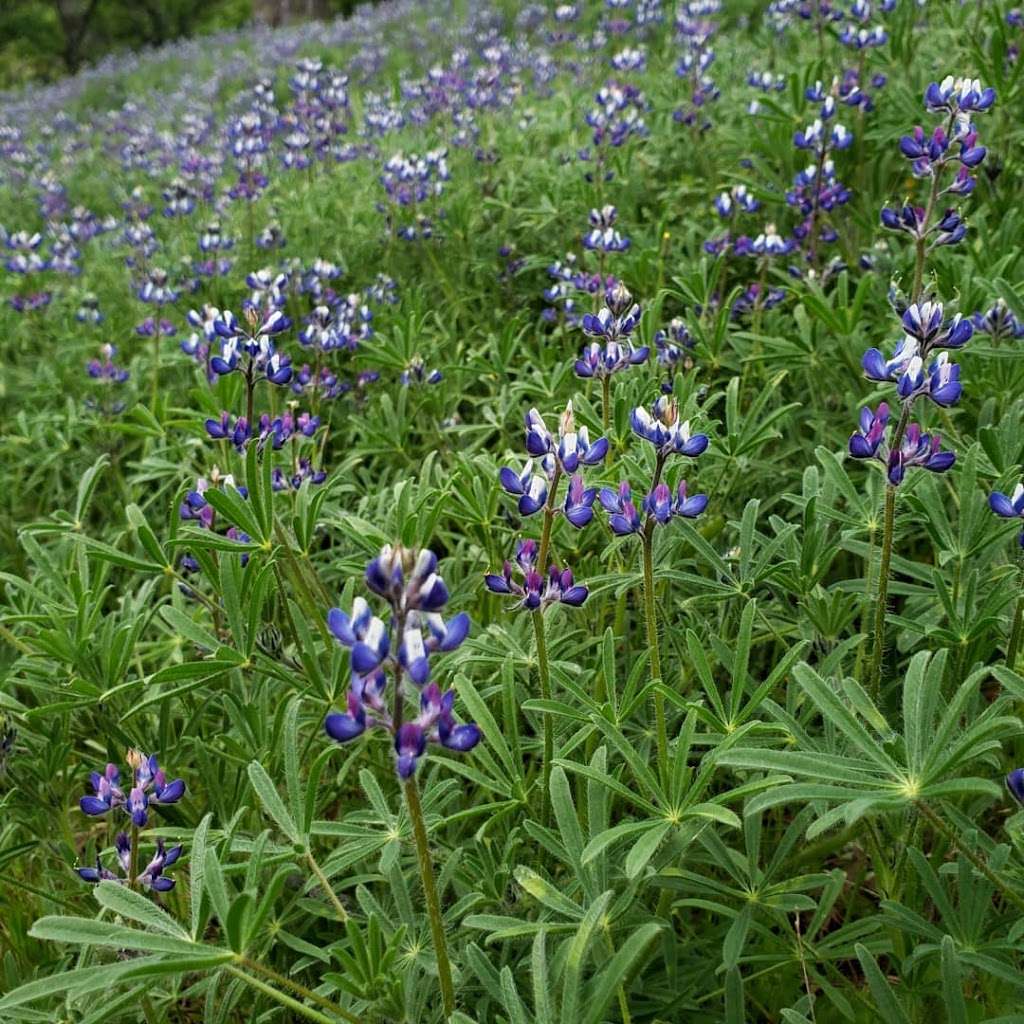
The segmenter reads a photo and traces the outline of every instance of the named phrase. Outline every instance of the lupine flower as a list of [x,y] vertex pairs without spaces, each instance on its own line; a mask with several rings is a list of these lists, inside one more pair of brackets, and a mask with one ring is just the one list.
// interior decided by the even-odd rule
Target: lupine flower
[[351,615],[347,615],[338,608],[331,609],[327,617],[327,624],[330,631],[341,644],[351,649],[352,671],[364,676],[378,667],[388,655],[390,648],[390,638],[383,620],[375,616],[364,598],[356,597]]
[[149,271],[146,279],[137,291],[138,298],[145,302],[161,306],[176,302],[180,295],[180,291],[171,285],[167,271],[161,268],[154,268]]
[[165,805],[177,802],[185,793],[185,783],[179,779],[168,783],[164,772],[159,766],[155,755],[147,755],[135,750],[130,750],[126,758],[133,772],[133,785],[126,796],[120,781],[120,771],[116,765],[108,764],[103,773],[92,772],[89,779],[95,794],[83,796],[80,801],[80,810],[91,816],[101,816],[120,807],[129,814],[135,827],[143,828],[148,822],[148,809],[151,804]]
[[922,355],[926,355],[934,348],[960,348],[969,341],[973,333],[973,324],[958,314],[949,319],[943,320],[943,307],[941,303],[926,301],[921,303],[910,305],[902,315],[902,325],[908,336],[917,340],[921,348]]
[[[580,465],[595,465],[603,460],[608,450],[608,440],[602,437],[591,444],[586,426],[576,429],[572,404],[570,400],[560,419],[558,438],[556,443],[536,408],[532,409],[525,416],[526,434],[526,449],[530,455],[539,458],[553,456],[561,471],[569,475],[574,474]],[[549,474],[549,464],[545,462],[544,467]]]
[[884,402],[879,405],[877,412],[873,412],[867,407],[862,408],[859,418],[859,431],[851,435],[849,442],[849,450],[852,457],[860,459],[872,458],[876,456],[884,439],[889,419],[889,406]]
[[[1000,492],[992,492],[989,496],[989,506],[996,515],[1002,518],[1024,520],[1024,482],[1019,482],[1010,496]],[[1024,526],[1018,538],[1021,546],[1024,547]]]
[[[136,879],[137,884],[156,892],[167,892],[174,888],[175,880],[166,877],[163,872],[178,860],[183,850],[181,844],[167,849],[164,840],[158,837],[156,841],[156,851],[152,859]],[[97,855],[96,867],[84,867],[76,869],[77,874],[85,881],[94,884],[103,881],[114,881],[124,885],[130,883],[131,857],[131,841],[128,835],[122,832],[116,836],[115,843],[118,864],[121,870],[120,876],[103,867]]]
[[[438,561],[431,551],[416,552],[388,544],[366,568],[366,582],[370,589],[387,600],[392,610],[391,629],[402,631],[394,642],[382,619],[375,617],[364,598],[356,598],[351,616],[333,608],[328,614],[328,627],[338,640],[351,650],[352,677],[345,712],[327,715],[324,731],[338,742],[350,742],[372,726],[380,726],[393,735],[399,777],[409,779],[430,742],[459,751],[469,751],[481,739],[479,730],[474,724],[458,724],[453,717],[454,690],[442,693],[437,685],[429,681],[431,654],[455,650],[469,633],[470,621],[464,612],[447,621],[439,613],[448,600],[448,590],[436,570]],[[402,672],[420,689],[420,716],[408,723],[392,717],[384,697],[387,681],[385,667]]]
[[[706,494],[688,495],[687,482],[681,481],[678,486],[675,498],[667,484],[660,482],[642,499],[642,511],[657,525],[666,525],[674,515],[685,518],[697,518],[705,510],[708,499]],[[605,487],[600,493],[600,502],[609,514],[609,527],[618,535],[627,535],[639,532],[643,526],[641,514],[633,502],[629,484],[623,480],[616,491]]]
[[631,425],[634,433],[653,444],[661,456],[679,454],[696,458],[708,448],[709,440],[706,434],[691,434],[689,421],[679,422],[678,402],[666,396],[660,396],[649,413],[644,407],[636,407],[631,414]]
[[99,299],[92,293],[87,293],[82,299],[78,309],[75,315],[76,320],[81,323],[88,323],[93,325],[97,325],[103,322],[104,316],[99,307]]
[[988,335],[995,341],[1014,338],[1024,338],[1024,322],[1018,319],[1009,308],[1004,300],[1000,298],[985,312],[978,311],[970,318],[975,330]]
[[900,341],[893,359],[885,360],[880,351],[874,348],[867,350],[862,361],[866,377],[878,381],[896,381],[898,396],[905,401],[909,401],[925,395],[940,406],[951,406],[959,400],[962,390],[959,380],[959,366],[948,362],[948,356],[944,351],[930,364],[926,374],[917,339],[907,335]]
[[642,525],[640,513],[632,500],[631,486],[626,481],[622,481],[617,490],[602,488],[599,495],[599,499],[605,510],[609,515],[609,527],[618,535],[627,535],[639,531]]
[[502,468],[499,474],[500,484],[506,492],[519,498],[518,508],[521,515],[530,516],[541,510],[547,501],[548,485],[545,477],[533,474],[533,460],[527,460],[523,469],[518,475],[508,467]]
[[570,479],[564,505],[564,516],[575,527],[579,529],[587,525],[593,517],[592,505],[596,496],[596,490],[584,488],[583,477],[575,473]]
[[[752,213],[760,209],[762,203],[753,196],[745,185],[736,185],[727,191],[723,191],[716,196],[713,202],[714,208],[724,220],[735,216],[737,212]],[[780,79],[779,84],[784,86],[784,79]]]
[[1008,789],[1011,794],[1019,803],[1024,804],[1024,769],[1019,768],[1013,770],[1006,775],[1006,784]]
[[982,87],[978,79],[948,75],[939,83],[931,82],[924,93],[925,108],[930,112],[948,112],[952,114],[985,112],[992,106],[996,98],[995,90],[990,87]]
[[421,356],[414,356],[400,375],[400,383],[404,386],[426,384],[434,385],[440,382],[443,378],[442,372],[436,369],[428,371]]
[[690,352],[695,346],[696,342],[690,333],[684,321],[676,316],[669,323],[666,329],[657,331],[654,338],[657,362],[667,373],[667,379],[661,383],[661,389],[664,394],[671,394],[673,386],[672,377],[679,367],[687,369],[692,367],[693,361]]
[[129,379],[129,371],[116,366],[113,361],[117,353],[117,347],[108,343],[101,346],[101,359],[93,359],[87,365],[86,370],[90,378],[117,384],[123,383]]
[[532,540],[522,540],[517,543],[514,563],[506,561],[501,575],[487,574],[484,580],[486,588],[497,594],[519,597],[518,607],[530,611],[542,610],[555,602],[575,607],[582,605],[588,597],[588,588],[575,583],[571,570],[551,565],[547,578],[536,570],[538,552],[536,542]]
[[607,252],[619,252],[627,250],[630,245],[629,239],[621,236],[618,230],[614,228],[617,217],[617,208],[611,205],[606,205],[599,210],[593,208],[590,212],[590,218],[591,230],[583,236],[582,243],[585,249]]
[[752,239],[746,236],[741,236],[735,241],[734,250],[738,255],[749,255],[757,257],[770,257],[786,255],[796,249],[796,243],[791,239],[785,238],[779,234],[774,224],[768,224],[762,232]]
[[246,418],[241,416],[233,420],[229,413],[223,411],[218,421],[210,418],[205,421],[205,425],[208,435],[215,440],[229,440],[240,453],[253,434]]
[[882,463],[886,468],[888,480],[894,486],[900,485],[908,468],[918,466],[933,472],[945,472],[955,463],[955,453],[942,450],[940,436],[923,433],[919,425],[912,423],[907,426],[899,451],[890,451],[885,442],[889,419],[889,407],[883,402],[874,414],[868,407],[861,410],[859,429],[851,435],[848,448],[851,456],[858,459],[873,459]]

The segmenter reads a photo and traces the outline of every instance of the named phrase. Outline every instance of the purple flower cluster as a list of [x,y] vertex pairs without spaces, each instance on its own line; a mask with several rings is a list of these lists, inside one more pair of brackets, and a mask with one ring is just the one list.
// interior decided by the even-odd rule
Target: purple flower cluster
[[943,122],[935,126],[930,133],[920,126],[900,139],[900,152],[909,161],[912,175],[928,182],[928,198],[925,207],[908,204],[897,207],[884,207],[881,212],[881,224],[888,229],[905,233],[918,242],[927,242],[928,251],[939,246],[956,244],[966,235],[966,228],[957,209],[951,206],[939,206],[944,197],[960,197],[970,195],[975,188],[976,178],[973,173],[984,161],[987,151],[981,144],[971,115],[986,112],[995,103],[995,91],[990,88],[983,88],[977,80],[948,76],[940,83],[932,82],[925,91],[925,107],[928,112],[946,114]]
[[501,575],[486,574],[484,580],[486,588],[496,594],[517,597],[516,607],[529,611],[540,611],[552,604],[559,603],[575,607],[581,606],[586,600],[589,592],[587,587],[575,583],[571,569],[559,569],[554,563],[549,567],[547,577],[537,569],[538,545],[533,539],[525,539],[517,542],[514,561],[505,561]]
[[81,797],[80,808],[86,815],[102,816],[119,809],[129,816],[134,827],[141,828],[147,826],[150,807],[175,803],[185,794],[185,784],[181,779],[168,781],[165,772],[160,768],[155,755],[147,755],[131,749],[126,756],[132,775],[132,784],[126,795],[121,782],[120,768],[108,763],[103,772],[93,772],[89,779],[95,793]]
[[[329,714],[325,721],[326,733],[341,744],[355,739],[372,727],[382,728],[393,736],[397,772],[403,780],[411,777],[430,742],[461,752],[469,751],[480,741],[480,729],[474,724],[459,724],[453,716],[454,690],[443,692],[431,679],[431,656],[453,651],[465,640],[470,628],[470,618],[463,612],[446,621],[441,614],[450,594],[437,569],[437,557],[428,550],[418,551],[388,544],[367,567],[365,577],[368,588],[386,601],[392,611],[389,624],[375,615],[365,598],[356,597],[351,614],[334,607],[327,615],[327,627],[341,645],[350,650],[351,683],[345,712]],[[419,694],[419,716],[405,722],[404,678],[411,680]],[[389,709],[386,700],[388,672],[394,675],[394,701]]]
[[875,460],[885,467],[888,481],[894,488],[902,482],[908,468],[918,467],[937,473],[946,472],[955,462],[955,453],[942,449],[940,436],[925,434],[917,423],[907,423],[897,447],[892,447],[889,432],[889,406],[883,402],[874,413],[867,407],[861,410],[859,428],[850,436],[849,451],[853,458]]

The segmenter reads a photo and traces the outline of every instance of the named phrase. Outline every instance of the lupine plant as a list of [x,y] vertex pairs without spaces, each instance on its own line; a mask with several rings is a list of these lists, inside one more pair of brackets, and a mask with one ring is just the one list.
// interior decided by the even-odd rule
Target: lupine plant
[[[203,34],[140,53],[117,52],[65,79],[25,57],[69,15],[35,34],[41,3],[1,12],[0,80],[37,72],[48,81],[5,88],[0,106],[0,466],[0,1020],[113,1024],[264,1021],[365,1024],[1006,1023],[1020,1015],[1024,953],[1024,675],[1024,369],[1021,12],[1007,1],[829,0],[427,4],[388,0],[315,22],[294,4],[287,24],[215,29],[224,3],[202,10]],[[87,40],[98,45],[121,4],[99,6]]]

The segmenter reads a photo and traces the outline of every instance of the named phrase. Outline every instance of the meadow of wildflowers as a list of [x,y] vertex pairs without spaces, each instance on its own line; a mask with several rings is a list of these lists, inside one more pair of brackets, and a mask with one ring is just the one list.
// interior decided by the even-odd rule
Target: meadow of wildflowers
[[481,1024],[1024,1022],[1024,88],[1024,11],[1003,0],[607,0],[572,3],[389,0],[338,22],[243,30],[113,58],[54,84],[3,93],[0,109],[0,469],[0,1022]]

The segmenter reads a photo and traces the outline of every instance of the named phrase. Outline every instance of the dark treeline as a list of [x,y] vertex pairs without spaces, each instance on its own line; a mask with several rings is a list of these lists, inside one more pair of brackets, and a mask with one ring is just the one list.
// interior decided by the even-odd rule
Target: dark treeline
[[276,26],[295,20],[348,14],[357,4],[356,0],[5,0],[0,6],[0,89],[33,80],[51,80],[73,72],[113,51],[161,45],[172,40],[237,27],[256,19]]

